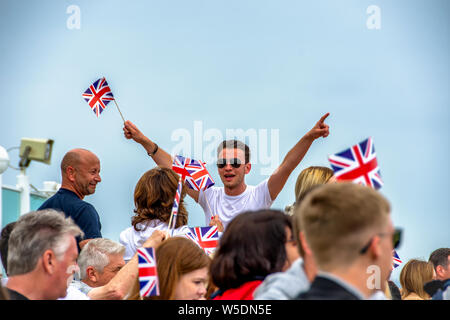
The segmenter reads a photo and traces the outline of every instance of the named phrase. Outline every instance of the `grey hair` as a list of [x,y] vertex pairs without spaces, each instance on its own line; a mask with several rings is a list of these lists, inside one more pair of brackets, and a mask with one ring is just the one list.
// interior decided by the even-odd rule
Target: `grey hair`
[[109,239],[103,238],[97,238],[91,240],[85,245],[81,251],[79,256],[77,262],[80,268],[80,279],[83,280],[86,278],[86,271],[89,266],[92,266],[98,272],[102,273],[105,266],[107,266],[110,262],[109,255],[123,255],[125,251],[125,247],[118,243]]
[[57,211],[53,209],[47,209],[39,211],[33,211],[20,217],[10,235],[7,262],[9,276],[19,275],[28,273],[34,270],[39,260],[46,250],[51,250],[55,253],[56,259],[61,260],[70,245],[70,236],[76,237],[85,235],[77,225],[76,225],[70,217],[66,218],[63,212]]

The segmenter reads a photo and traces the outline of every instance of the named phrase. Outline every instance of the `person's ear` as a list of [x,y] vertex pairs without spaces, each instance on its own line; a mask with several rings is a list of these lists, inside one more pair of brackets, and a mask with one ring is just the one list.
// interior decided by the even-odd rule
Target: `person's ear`
[[94,267],[90,266],[88,266],[86,270],[86,275],[87,279],[88,279],[92,282],[96,283],[98,280],[98,276],[96,271]]
[[445,271],[443,266],[439,265],[435,268],[435,270],[436,276],[440,278],[444,278],[444,271]]
[[250,172],[251,168],[251,163],[246,163],[244,167],[245,171],[244,170],[245,174],[248,174]]
[[306,240],[306,238],[304,232],[300,231],[299,234],[300,246],[301,244],[305,257],[306,255],[311,256],[312,254],[312,252]]
[[381,255],[382,254],[382,250],[379,236],[374,236],[368,249],[370,255],[373,260],[377,260]]
[[56,264],[55,266],[56,261],[56,257],[53,251],[49,249],[45,251],[41,258],[43,260],[41,260],[43,267],[44,271],[51,275],[52,274],[55,272]]
[[76,171],[74,167],[70,166],[69,165],[66,169],[66,175],[69,180],[69,181],[74,182],[75,180],[75,173]]

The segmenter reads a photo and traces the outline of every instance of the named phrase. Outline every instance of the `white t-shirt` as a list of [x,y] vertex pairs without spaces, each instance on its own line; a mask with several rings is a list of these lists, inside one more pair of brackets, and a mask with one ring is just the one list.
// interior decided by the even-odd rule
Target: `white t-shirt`
[[[141,231],[136,231],[133,226],[123,230],[120,234],[119,240],[120,244],[125,246],[124,260],[127,262],[132,258],[137,251],[152,234],[156,230],[169,231],[168,223],[164,223],[157,219],[143,223],[136,224]],[[185,225],[173,230],[173,236],[186,234],[190,231],[187,225]]]
[[200,190],[198,201],[205,213],[206,225],[209,225],[212,215],[211,210],[218,215],[225,229],[230,221],[237,215],[246,211],[253,211],[270,208],[274,201],[271,199],[268,187],[268,178],[256,186],[251,186],[247,185],[246,189],[242,194],[235,196],[230,196],[225,194],[224,187],[213,187],[209,188],[204,191]]

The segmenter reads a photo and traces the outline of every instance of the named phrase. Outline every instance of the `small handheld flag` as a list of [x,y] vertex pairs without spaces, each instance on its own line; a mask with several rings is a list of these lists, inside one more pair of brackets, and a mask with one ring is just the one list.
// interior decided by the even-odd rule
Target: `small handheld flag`
[[394,269],[399,266],[402,262],[400,259],[400,258],[397,253],[396,250],[393,250],[393,265],[392,269]]
[[91,85],[90,85],[82,95],[98,118],[110,101],[114,101],[115,104],[121,116],[123,121],[125,122],[124,118],[119,108],[110,88],[104,76],[103,78],[97,80]]
[[182,190],[182,180],[181,176],[180,176],[177,187],[173,204],[171,214],[169,221],[169,229],[173,231],[176,227],[177,215],[178,213]]
[[197,227],[189,228],[190,232],[186,234],[186,237],[192,240],[198,244],[208,255],[211,255],[216,249],[218,245],[219,239],[219,234],[217,226],[211,226],[209,227]]
[[105,78],[104,77],[97,80],[87,88],[87,89],[82,95],[93,111],[98,118],[110,101],[114,100],[114,98],[110,88]]
[[349,180],[361,184],[369,186],[373,188],[378,189],[383,186],[383,182],[381,179],[380,170],[378,165],[374,146],[372,138],[369,138],[337,154],[328,157],[337,180]]
[[154,248],[139,248],[137,251],[138,255],[139,277],[140,290],[140,294],[142,297],[157,296],[160,294],[159,287],[159,282],[157,272],[157,268],[155,250]]
[[172,165],[172,169],[177,173],[181,175],[183,182],[186,182],[188,187],[197,191],[201,190],[205,190],[214,185],[214,181],[209,173],[206,168],[204,162],[200,161],[178,155],[176,155]]

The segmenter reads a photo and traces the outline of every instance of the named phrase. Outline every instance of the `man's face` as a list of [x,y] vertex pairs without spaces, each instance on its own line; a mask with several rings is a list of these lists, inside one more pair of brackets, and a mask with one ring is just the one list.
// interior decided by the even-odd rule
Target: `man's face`
[[110,263],[106,266],[104,268],[102,273],[97,272],[97,278],[96,287],[104,286],[104,285],[108,284],[113,277],[118,273],[125,264],[125,262],[122,254],[116,254],[112,255],[109,255],[109,257]]
[[89,195],[95,193],[97,183],[101,182],[100,173],[100,161],[93,153],[88,153],[82,157],[82,159],[75,169],[74,177],[75,177],[74,186],[78,193],[83,196]]
[[53,295],[52,297],[48,297],[48,299],[57,299],[66,296],[68,286],[70,283],[74,273],[78,268],[77,263],[78,251],[75,238],[72,236],[68,236],[67,240],[71,242],[70,243],[68,248],[60,259],[61,260],[56,259],[55,264],[55,271],[52,277],[52,288],[54,289],[52,293]]
[[436,272],[436,279],[439,280],[443,281],[444,280],[450,279],[450,256],[448,256],[447,259],[447,265],[446,267],[442,266],[439,265],[435,270]]
[[[239,149],[224,148],[218,156],[218,163],[225,163],[226,160],[226,165],[222,168],[218,167],[218,171],[221,179],[223,183],[226,188],[233,189],[240,186],[245,183],[244,180],[245,175],[250,171],[251,166],[249,163],[245,164],[245,154],[243,150]],[[241,164],[237,169],[231,165],[236,162],[235,158]]]
[[381,270],[381,275],[382,279],[381,284],[384,285],[388,279],[390,274],[392,270],[393,256],[393,240],[394,228],[391,220],[389,216],[389,220],[381,234],[384,235],[380,237],[380,251],[381,253],[379,259],[379,266]]

